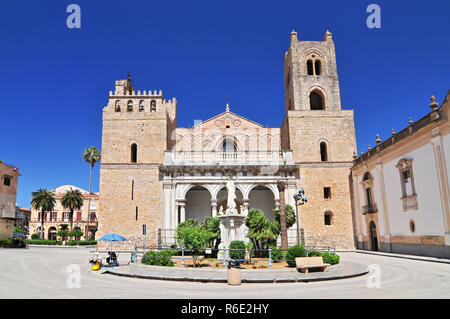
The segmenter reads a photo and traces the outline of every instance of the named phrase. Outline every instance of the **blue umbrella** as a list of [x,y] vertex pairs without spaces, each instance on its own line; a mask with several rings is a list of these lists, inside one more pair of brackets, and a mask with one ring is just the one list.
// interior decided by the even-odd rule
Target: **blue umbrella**
[[113,233],[109,233],[101,237],[98,241],[125,241],[128,240],[124,237],[118,234]]
[[[124,241],[128,240],[124,237],[118,234],[114,233],[111,233],[107,234],[98,239],[98,241],[108,241],[112,242],[116,241]],[[110,245],[110,251],[112,251],[112,243]]]

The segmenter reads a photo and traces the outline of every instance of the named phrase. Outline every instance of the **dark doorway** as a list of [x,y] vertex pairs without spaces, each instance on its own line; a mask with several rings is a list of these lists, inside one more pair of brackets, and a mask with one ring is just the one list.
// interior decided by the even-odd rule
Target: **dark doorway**
[[370,224],[369,228],[371,245],[371,250],[374,251],[378,251],[378,244],[377,235],[376,224],[372,221]]

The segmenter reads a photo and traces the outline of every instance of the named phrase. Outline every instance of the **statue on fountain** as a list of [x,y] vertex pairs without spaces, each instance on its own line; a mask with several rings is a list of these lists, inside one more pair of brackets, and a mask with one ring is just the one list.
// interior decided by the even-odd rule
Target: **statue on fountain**
[[226,185],[227,190],[228,194],[227,201],[227,206],[226,213],[229,214],[236,214],[237,212],[235,200],[236,198],[236,193],[235,195],[236,189],[234,183],[231,177],[229,177],[227,182]]

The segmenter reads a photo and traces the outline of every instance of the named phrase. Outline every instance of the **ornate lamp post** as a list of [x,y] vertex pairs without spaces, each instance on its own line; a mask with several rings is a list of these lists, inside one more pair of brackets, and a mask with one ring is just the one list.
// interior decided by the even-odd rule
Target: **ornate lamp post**
[[299,192],[293,195],[295,202],[296,212],[297,232],[297,239],[299,244],[300,242],[300,227],[298,210],[298,206],[301,205],[302,205],[307,202],[307,198],[305,195],[305,191],[302,189],[300,189]]

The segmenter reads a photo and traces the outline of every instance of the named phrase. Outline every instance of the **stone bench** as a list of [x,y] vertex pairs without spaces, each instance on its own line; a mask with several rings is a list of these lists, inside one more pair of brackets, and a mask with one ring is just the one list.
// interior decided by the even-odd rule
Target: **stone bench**
[[298,257],[294,259],[296,263],[296,268],[302,272],[303,273],[308,273],[309,268],[310,269],[319,269],[323,272],[327,272],[326,271],[327,266],[330,266],[330,264],[323,263],[323,261],[322,257]]

